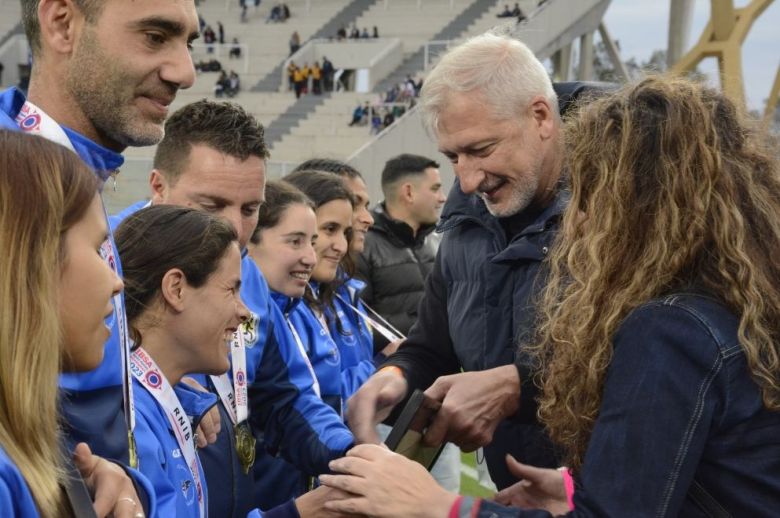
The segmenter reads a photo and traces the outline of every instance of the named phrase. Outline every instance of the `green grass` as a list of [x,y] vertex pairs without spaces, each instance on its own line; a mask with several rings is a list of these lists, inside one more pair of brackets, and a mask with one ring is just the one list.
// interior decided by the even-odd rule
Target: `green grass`
[[[478,481],[473,479],[465,474],[461,473],[461,484],[460,493],[467,496],[490,498],[495,494],[490,490],[481,485]],[[461,453],[461,462],[466,465],[472,468],[476,468],[476,459],[474,453]]]

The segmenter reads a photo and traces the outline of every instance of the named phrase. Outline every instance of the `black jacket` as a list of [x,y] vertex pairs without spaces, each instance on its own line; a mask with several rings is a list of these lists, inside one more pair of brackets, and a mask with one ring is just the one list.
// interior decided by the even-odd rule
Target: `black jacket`
[[[434,267],[427,280],[426,293],[420,304],[419,317],[405,342],[386,364],[399,366],[404,372],[411,389],[428,387],[440,376],[467,371],[479,371],[514,363],[520,369],[522,385],[520,410],[518,415],[499,424],[491,444],[484,449],[491,476],[500,489],[517,481],[507,470],[504,457],[508,452],[529,464],[544,467],[556,467],[557,459],[549,441],[535,418],[535,390],[526,359],[517,346],[532,329],[535,318],[533,301],[543,286],[543,275],[539,275],[545,257],[554,239],[560,216],[566,204],[566,195],[560,194],[550,206],[538,214],[521,214],[508,220],[526,218],[509,239],[503,222],[490,215],[481,199],[475,195],[464,195],[457,180],[449,195],[438,230],[443,236]],[[513,226],[515,221],[503,221]]]
[[409,226],[404,222],[392,219],[385,211],[383,203],[372,212],[375,221],[366,238],[365,248],[358,260],[359,277],[366,282],[366,288],[361,293],[361,299],[368,305],[384,317],[403,334],[407,334],[417,318],[418,306],[425,289],[425,280],[432,268],[441,236],[433,232],[435,225],[422,226],[415,236]]

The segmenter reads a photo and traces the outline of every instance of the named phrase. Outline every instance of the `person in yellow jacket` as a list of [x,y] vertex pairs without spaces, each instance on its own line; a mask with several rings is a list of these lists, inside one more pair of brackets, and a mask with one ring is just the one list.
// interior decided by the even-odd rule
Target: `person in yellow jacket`
[[321,87],[322,71],[317,61],[315,61],[311,68],[312,86],[312,90],[315,95],[321,95]]

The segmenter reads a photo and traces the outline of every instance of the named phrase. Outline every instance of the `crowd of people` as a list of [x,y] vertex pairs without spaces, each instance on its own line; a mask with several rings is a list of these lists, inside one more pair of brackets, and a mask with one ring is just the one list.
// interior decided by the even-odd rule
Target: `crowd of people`
[[345,26],[341,26],[337,31],[335,37],[336,41],[342,41],[350,39],[356,39],[354,40],[364,39],[379,38],[379,30],[377,26],[373,26],[371,33],[367,27],[365,27],[361,30],[354,23],[350,29]]
[[[0,95],[0,515],[9,517],[114,516],[122,518],[227,516],[255,518],[365,516],[389,517],[698,516],[772,516],[780,506],[780,194],[780,161],[776,144],[730,98],[708,86],[673,76],[650,77],[618,88],[553,85],[543,65],[522,42],[486,32],[450,49],[429,73],[418,97],[423,123],[454,170],[457,181],[445,197],[438,163],[430,157],[399,153],[381,171],[382,200],[371,200],[364,172],[338,160],[314,157],[280,180],[266,181],[267,148],[262,124],[236,103],[200,100],[167,115],[178,90],[192,86],[196,74],[187,48],[199,31],[193,2],[57,2],[22,0],[23,22],[35,58],[27,96],[13,87]],[[380,445],[391,413],[415,388],[440,407],[422,432],[425,445],[455,444],[434,472]],[[108,218],[102,200],[102,185],[121,167],[127,147],[156,145],[147,198]],[[457,495],[458,453],[482,447],[498,493],[493,500]],[[178,27],[161,47],[147,44],[160,28]]]
[[287,67],[288,83],[288,88],[294,91],[297,98],[310,93],[316,95],[320,95],[325,91],[333,91],[334,71],[333,64],[324,56],[321,65],[317,60],[310,66],[307,61],[300,67],[292,60],[290,60]]
[[367,101],[358,103],[352,112],[352,117],[348,126],[369,126],[371,134],[377,134],[394,123],[399,118],[415,105],[423,85],[423,79],[415,80],[408,74],[406,80],[392,86],[372,104]]

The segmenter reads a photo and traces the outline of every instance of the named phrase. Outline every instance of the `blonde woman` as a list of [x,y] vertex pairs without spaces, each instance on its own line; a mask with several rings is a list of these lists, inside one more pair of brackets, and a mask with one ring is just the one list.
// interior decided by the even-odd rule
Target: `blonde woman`
[[[103,358],[103,344],[110,333],[103,320],[114,310],[110,299],[122,289],[122,283],[101,257],[101,248],[107,237],[107,230],[94,176],[73,152],[41,138],[0,130],[0,304],[0,517],[70,516],[82,512],[73,502],[73,482],[66,479],[66,462],[61,449],[57,411],[58,375],[60,371],[85,371],[95,368]],[[132,482],[120,467],[91,454],[87,445],[77,446],[75,462],[94,498],[94,511],[99,516],[140,517],[144,514]]]
[[[769,150],[731,101],[711,89],[680,79],[650,78],[590,104],[565,128],[572,197],[550,260],[551,274],[541,306],[542,321],[534,350],[541,367],[540,415],[552,438],[562,449],[576,481],[571,516],[775,516],[780,508],[780,196],[780,172],[776,150]],[[376,446],[361,446],[330,466],[349,475],[321,477],[322,483],[358,494],[362,497],[330,504],[331,508],[375,516],[551,516],[547,511],[512,509],[490,502],[459,497],[436,487],[421,467]]]

